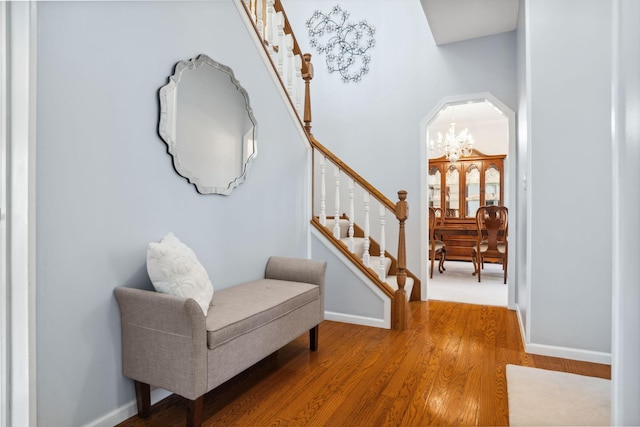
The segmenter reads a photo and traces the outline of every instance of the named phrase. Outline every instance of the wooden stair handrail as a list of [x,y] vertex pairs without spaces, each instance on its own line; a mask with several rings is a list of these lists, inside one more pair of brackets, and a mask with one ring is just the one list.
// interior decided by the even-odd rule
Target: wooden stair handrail
[[311,145],[323,154],[327,158],[336,165],[346,174],[372,195],[376,199],[381,203],[389,210],[395,212],[396,208],[396,204],[389,199],[372,185],[357,173],[330,151],[320,143],[310,134],[309,139]]
[[[282,12],[284,20],[284,33],[292,35],[293,45],[293,49],[294,55],[298,54],[302,57],[304,56],[300,48],[289,21],[287,17],[286,13],[280,0],[274,0],[274,10],[277,12]],[[301,69],[303,76],[309,72],[307,64],[303,61]]]
[[[309,123],[303,123],[303,119],[299,115],[292,99],[288,95],[287,98],[292,109],[296,112],[296,116],[300,122],[302,128],[306,130],[307,135],[309,135],[311,127],[310,94],[310,90],[309,85],[310,81],[313,77],[313,67],[310,61],[311,54],[302,54],[297,41],[287,18],[282,5],[280,1],[278,0],[277,3],[280,10],[276,10],[276,0],[274,0],[274,10],[278,11],[282,11],[284,20],[285,28],[288,29],[293,41],[294,53],[300,55],[302,59],[301,70],[302,77],[305,81],[305,95],[304,118],[309,117]],[[244,0],[235,0],[241,4],[246,15],[248,16],[255,33],[260,41],[267,58],[273,70],[277,70],[276,64],[274,63],[263,38],[253,19],[251,19],[252,13]],[[275,71],[283,91],[288,94],[285,83],[279,73]],[[308,142],[312,145],[311,141]]]

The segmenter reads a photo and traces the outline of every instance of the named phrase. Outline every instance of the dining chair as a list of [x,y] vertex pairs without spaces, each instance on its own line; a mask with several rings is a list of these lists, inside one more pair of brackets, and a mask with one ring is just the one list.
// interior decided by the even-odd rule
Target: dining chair
[[429,248],[430,270],[430,278],[433,277],[434,264],[436,256],[439,256],[438,270],[440,274],[447,269],[444,268],[444,263],[446,256],[446,246],[444,242],[436,237],[435,230],[436,226],[444,226],[444,213],[442,209],[438,208],[429,207]]
[[501,206],[481,206],[476,213],[477,237],[476,244],[473,248],[472,259],[474,266],[474,270],[473,275],[478,275],[478,282],[481,282],[481,271],[484,267],[485,258],[499,259],[502,265],[504,278],[503,282],[506,284],[507,276],[508,254],[508,243],[507,239],[508,231],[508,208]]

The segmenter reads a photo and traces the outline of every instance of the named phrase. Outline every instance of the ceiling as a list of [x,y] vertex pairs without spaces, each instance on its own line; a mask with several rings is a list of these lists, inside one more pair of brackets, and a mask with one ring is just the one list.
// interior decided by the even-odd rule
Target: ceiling
[[[452,122],[456,123],[456,134],[466,128],[470,131],[475,141],[475,147],[485,154],[498,153],[504,153],[508,151],[508,117],[490,102],[486,100],[484,101],[459,103],[446,105],[428,125],[429,140],[437,140],[438,133],[446,134]],[[429,157],[437,157],[442,154],[436,151],[429,153]]]
[[451,104],[447,105],[442,109],[434,120],[430,124],[430,126],[441,127],[447,127],[452,121],[459,125],[469,126],[469,124],[473,125],[474,122],[485,122],[499,120],[506,120],[506,115],[488,101],[482,102],[470,102],[458,104]]
[[429,24],[431,32],[437,45],[441,45],[512,31],[516,29],[517,25],[519,5],[519,0],[420,0]]

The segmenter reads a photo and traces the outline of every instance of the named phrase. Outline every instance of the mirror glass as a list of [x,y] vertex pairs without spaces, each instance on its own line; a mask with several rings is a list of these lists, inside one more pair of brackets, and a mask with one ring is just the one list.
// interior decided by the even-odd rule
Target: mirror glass
[[465,179],[466,187],[466,217],[471,218],[475,218],[476,212],[480,205],[480,172],[476,165],[472,164],[467,170]]
[[230,68],[217,62],[205,55],[200,55],[196,58],[186,61],[180,61],[175,67],[174,74],[169,77],[169,83],[160,89],[160,115],[159,134],[166,143],[176,171],[197,187],[198,192],[204,194],[221,194],[228,195],[241,183],[245,180],[249,166],[257,154],[256,143],[256,122],[251,109],[247,93],[237,80]]
[[457,167],[454,165],[450,165],[446,173],[445,180],[446,178],[445,209],[445,216],[448,217],[459,218],[459,179],[460,174]]
[[441,175],[440,171],[438,167],[431,167],[429,171],[429,207],[439,208],[441,204]]
[[485,173],[485,203],[487,206],[496,205],[500,205],[500,172],[496,165],[491,164],[486,170]]

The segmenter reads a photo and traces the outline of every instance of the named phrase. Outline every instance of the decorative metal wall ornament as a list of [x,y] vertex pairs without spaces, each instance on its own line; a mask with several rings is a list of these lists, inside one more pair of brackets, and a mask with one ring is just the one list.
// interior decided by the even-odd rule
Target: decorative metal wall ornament
[[[364,75],[368,73],[371,58],[367,51],[375,45],[374,34],[376,29],[364,20],[356,24],[348,22],[349,12],[336,5],[326,14],[317,9],[306,22],[311,46],[316,48],[319,54],[324,53],[328,72],[339,72],[344,83],[360,81]],[[323,45],[319,39],[325,37],[330,37]],[[353,70],[359,66],[359,70]]]

